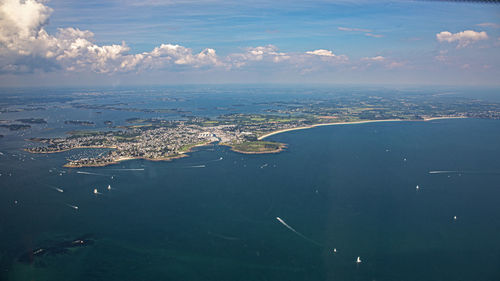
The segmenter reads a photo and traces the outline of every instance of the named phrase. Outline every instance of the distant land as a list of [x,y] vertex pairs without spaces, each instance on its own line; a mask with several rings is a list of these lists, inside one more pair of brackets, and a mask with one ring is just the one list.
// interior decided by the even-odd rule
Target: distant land
[[[32,138],[28,141],[43,144],[25,149],[32,153],[54,153],[83,148],[105,148],[112,149],[107,153],[92,157],[83,157],[69,161],[65,167],[81,167],[104,166],[132,159],[143,159],[155,161],[170,160],[185,156],[194,147],[214,143],[229,146],[235,152],[248,154],[277,153],[287,148],[285,144],[263,140],[272,135],[287,131],[312,128],[316,126],[358,124],[372,122],[425,121],[443,118],[475,118],[500,119],[500,104],[464,98],[451,99],[441,95],[372,95],[353,95],[312,100],[270,102],[265,104],[270,108],[264,113],[245,113],[233,112],[213,117],[184,115],[187,111],[179,109],[174,110],[125,108],[126,104],[116,105],[71,104],[77,108],[108,110],[138,111],[152,113],[183,113],[181,120],[133,117],[126,118],[126,125],[112,127],[113,121],[108,119],[103,123],[115,130],[101,131],[76,130],[68,132],[69,137],[47,138]],[[84,126],[96,126],[94,121],[66,120],[65,124]],[[32,121],[38,119],[26,119]]]
[[22,123],[31,124],[45,124],[48,122],[45,119],[41,118],[27,118],[25,119],[17,119],[15,120]]
[[95,125],[95,123],[91,121],[72,120],[67,120],[63,123],[71,125],[76,125],[91,126]]
[[10,130],[11,131],[16,131],[23,130],[31,128],[31,126],[30,125],[20,124],[0,124],[0,128],[5,128]]

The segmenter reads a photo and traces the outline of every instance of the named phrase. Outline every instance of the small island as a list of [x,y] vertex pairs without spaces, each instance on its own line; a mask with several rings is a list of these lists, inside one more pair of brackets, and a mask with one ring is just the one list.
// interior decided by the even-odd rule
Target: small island
[[27,124],[45,124],[48,122],[45,119],[41,118],[27,118],[23,119],[17,119],[16,121]]
[[11,130],[9,131],[14,131],[25,130],[31,128],[31,126],[30,125],[20,124],[0,124],[0,128],[5,128]]
[[90,121],[73,120],[67,120],[63,123],[70,125],[74,125],[89,126],[94,126],[95,124],[94,122]]

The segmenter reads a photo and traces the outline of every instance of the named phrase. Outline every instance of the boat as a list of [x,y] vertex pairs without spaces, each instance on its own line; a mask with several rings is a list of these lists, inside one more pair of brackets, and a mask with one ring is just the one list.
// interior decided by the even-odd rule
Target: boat
[[420,188],[418,184],[416,187],[416,190],[419,190]]
[[111,186],[109,184],[107,188],[109,190],[111,190]]
[[98,194],[98,191],[96,187],[93,192],[94,194]]
[[358,255],[356,262],[357,264],[358,262],[358,264],[362,262],[359,256]]

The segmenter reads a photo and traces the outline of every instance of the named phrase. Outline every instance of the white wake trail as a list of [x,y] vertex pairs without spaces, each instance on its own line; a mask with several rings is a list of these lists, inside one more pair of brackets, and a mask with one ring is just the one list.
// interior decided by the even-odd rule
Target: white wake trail
[[434,170],[427,173],[432,174],[478,174],[491,175],[495,175],[500,174],[500,171],[460,171],[442,170]]
[[108,176],[104,174],[103,174],[88,172],[82,171],[78,171],[75,173],[80,174],[91,175],[104,176]]
[[80,209],[79,208],[79,207],[74,205],[66,204],[67,206],[72,208],[76,210]]
[[49,184],[45,184],[52,189],[61,193],[65,192],[64,191],[63,189],[56,186],[51,185]]
[[124,168],[122,169],[108,169],[106,170],[119,171],[143,171],[146,169],[144,168]]
[[285,222],[284,220],[279,217],[276,217],[276,218],[280,223],[293,232],[302,238],[316,245],[321,247],[323,246],[322,244],[315,241],[307,237],[301,233],[296,230]]
[[53,189],[61,193],[65,192],[64,191],[63,189],[56,187],[52,187]]

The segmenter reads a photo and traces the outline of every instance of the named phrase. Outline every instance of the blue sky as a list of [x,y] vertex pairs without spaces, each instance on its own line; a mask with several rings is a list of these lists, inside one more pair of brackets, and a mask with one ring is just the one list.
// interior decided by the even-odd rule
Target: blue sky
[[500,4],[493,4],[438,1],[233,1],[210,0],[204,1],[149,0],[141,1],[130,0],[90,1],[63,0],[41,1],[0,0],[0,80],[3,86],[70,85],[107,85],[197,83],[311,83],[346,84],[500,85]]

